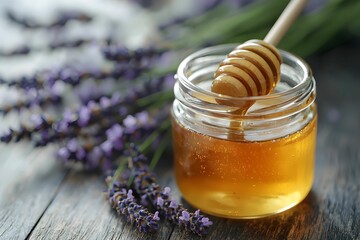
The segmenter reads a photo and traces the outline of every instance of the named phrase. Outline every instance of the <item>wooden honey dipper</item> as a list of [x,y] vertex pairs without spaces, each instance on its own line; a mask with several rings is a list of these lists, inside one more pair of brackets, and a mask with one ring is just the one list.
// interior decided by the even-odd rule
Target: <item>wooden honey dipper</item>
[[[233,97],[238,97],[257,96],[269,94],[273,90],[280,79],[280,67],[282,60],[280,53],[275,46],[281,39],[303,8],[307,0],[291,0],[263,41],[261,40],[250,40],[238,46],[232,51],[227,56],[220,64],[214,76],[211,88],[212,92]],[[243,107],[242,112],[246,111],[253,103],[250,103]]]

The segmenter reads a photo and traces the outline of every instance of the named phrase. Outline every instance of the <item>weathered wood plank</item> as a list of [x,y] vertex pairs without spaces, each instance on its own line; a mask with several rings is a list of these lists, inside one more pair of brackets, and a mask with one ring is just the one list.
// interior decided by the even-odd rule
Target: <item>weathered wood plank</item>
[[[104,198],[105,183],[100,176],[88,174],[72,172],[66,180],[51,205],[43,216],[31,235],[30,239],[152,239],[156,238],[161,239],[167,239],[172,231],[173,227],[169,224],[160,224],[160,228],[158,232],[151,234],[146,234],[138,232],[135,228],[128,223],[124,217],[119,217]],[[160,176],[160,182],[165,183],[169,181],[169,174],[164,174]]]
[[45,213],[32,233],[29,239],[104,239],[119,238],[124,228],[124,221],[119,221],[114,212],[110,209],[109,204],[104,200],[103,190],[105,190],[105,185],[98,176],[94,175],[72,172],[65,181],[63,186],[58,193],[51,205]]
[[65,175],[65,173],[53,159],[51,156],[52,148],[32,150],[32,146],[27,143],[20,143],[15,145],[0,145],[1,160],[0,167],[0,239],[25,239],[51,202],[59,187]]

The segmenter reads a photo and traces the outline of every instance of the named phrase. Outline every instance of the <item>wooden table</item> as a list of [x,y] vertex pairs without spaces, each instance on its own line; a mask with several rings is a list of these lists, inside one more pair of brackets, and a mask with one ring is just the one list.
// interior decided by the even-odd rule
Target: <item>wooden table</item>
[[[214,223],[207,238],[214,239],[360,239],[360,126],[360,71],[359,64],[360,43],[355,41],[349,45],[336,48],[322,55],[309,59],[317,81],[318,90],[319,120],[316,162],[316,176],[312,191],[302,203],[290,210],[275,216],[254,220],[230,220],[210,217]],[[0,239],[169,239],[199,239],[194,235],[168,223],[162,223],[159,231],[154,234],[143,234],[136,231],[123,218],[119,218],[104,199],[103,194],[105,186],[101,176],[82,173],[66,169],[56,162],[51,154],[52,148],[33,150],[29,143],[0,145]],[[171,186],[174,196],[181,200],[174,181],[171,159],[163,159],[157,171],[161,184]]]

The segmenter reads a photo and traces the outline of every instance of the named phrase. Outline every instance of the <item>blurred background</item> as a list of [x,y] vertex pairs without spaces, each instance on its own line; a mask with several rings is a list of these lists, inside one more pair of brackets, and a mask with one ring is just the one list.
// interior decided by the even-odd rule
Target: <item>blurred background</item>
[[[5,132],[1,140],[7,143],[11,134],[20,139],[25,136],[25,132],[35,127],[28,127],[30,119],[35,119],[32,124],[45,124],[38,119],[66,119],[66,110],[73,111],[79,118],[88,119],[93,101],[105,107],[109,98],[115,98],[113,93],[127,94],[124,98],[136,102],[137,106],[127,105],[121,116],[104,126],[102,131],[115,123],[123,121],[127,114],[134,114],[142,111],[151,112],[170,105],[173,99],[172,88],[174,81],[173,77],[179,63],[187,55],[203,47],[225,43],[238,43],[251,39],[263,39],[289,1],[282,0],[86,0],[32,0],[0,0],[0,112],[5,116],[0,127],[0,133]],[[319,86],[320,117],[326,117],[333,124],[340,120],[342,105],[331,101],[335,92],[340,98],[347,99],[356,96],[359,85],[357,80],[358,58],[360,46],[360,0],[310,0],[304,11],[281,42],[279,48],[292,52],[304,58],[310,63]],[[35,145],[43,145],[59,139],[49,137],[49,131],[40,132]],[[92,135],[90,140],[92,148],[106,140],[105,133]],[[357,127],[357,121],[350,120],[350,124],[341,125],[351,133],[351,128]],[[21,128],[17,134],[9,132],[9,125],[12,129]],[[81,155],[81,159],[74,159],[85,162],[85,157]],[[34,118],[34,113],[42,116]],[[333,96],[326,96],[327,92]]]
[[[235,43],[255,38],[262,39],[286,5],[288,1],[282,0],[113,0],[64,0],[60,1],[40,0],[31,1],[21,0],[1,0],[0,5],[0,74],[4,77],[31,74],[34,70],[41,70],[51,68],[59,68],[65,65],[92,65],[99,66],[104,63],[101,60],[102,48],[109,45],[114,45],[126,47],[132,50],[139,48],[155,47],[174,52],[166,54],[167,58],[164,62],[175,65],[189,52],[205,46],[231,42]],[[294,25],[278,47],[294,53],[305,58],[315,54],[320,54],[342,44],[347,44],[355,39],[359,39],[360,31],[360,3],[356,0],[310,0],[302,15]]]

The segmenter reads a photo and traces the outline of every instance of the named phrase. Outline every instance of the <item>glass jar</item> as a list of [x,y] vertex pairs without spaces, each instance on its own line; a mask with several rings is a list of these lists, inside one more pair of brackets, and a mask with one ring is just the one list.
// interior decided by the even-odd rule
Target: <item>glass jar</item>
[[[294,206],[303,200],[309,192],[313,183],[317,120],[315,81],[307,64],[299,58],[285,51],[280,51],[284,62],[281,66],[281,79],[272,94],[262,96],[237,98],[220,95],[210,91],[213,74],[220,63],[236,45],[221,45],[201,50],[189,56],[180,64],[177,74],[177,82],[174,87],[175,97],[172,110],[172,119],[175,171],[176,180],[183,197],[193,206],[213,215],[230,218],[257,218],[281,212]],[[240,110],[244,106],[251,106],[244,115]]]

